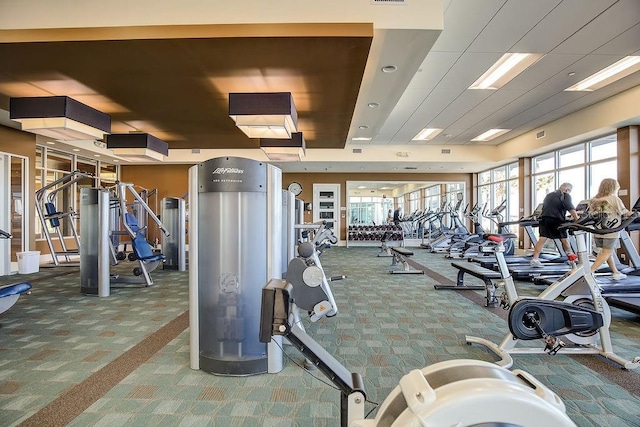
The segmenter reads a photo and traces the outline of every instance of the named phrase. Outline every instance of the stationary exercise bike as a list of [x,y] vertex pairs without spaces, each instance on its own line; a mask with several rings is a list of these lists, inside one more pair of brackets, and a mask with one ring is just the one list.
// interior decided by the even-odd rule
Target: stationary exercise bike
[[[485,346],[500,358],[497,364],[507,368],[514,364],[510,354],[547,354],[554,355],[560,352],[564,354],[597,354],[615,362],[626,369],[634,369],[640,366],[640,356],[630,361],[619,356],[613,351],[609,328],[611,317],[609,306],[601,295],[599,287],[590,269],[589,255],[586,243],[586,232],[601,235],[622,230],[638,216],[636,212],[615,228],[610,228],[602,219],[595,216],[586,216],[576,222],[565,224],[559,227],[566,229],[575,236],[577,245],[577,255],[570,254],[571,269],[536,297],[519,298],[504,257],[503,238],[499,235],[487,236],[493,243],[493,249],[498,265],[505,291],[500,300],[500,305],[509,311],[509,332],[499,344],[477,337],[467,336],[465,341],[469,344],[476,343]],[[545,343],[543,348],[517,347],[521,342],[542,338]],[[576,346],[567,347],[561,336]],[[563,301],[556,301],[562,297]]]
[[292,280],[273,279],[263,288],[260,327],[260,342],[269,343],[273,336],[282,335],[331,381],[341,391],[340,414],[341,427],[424,426],[475,426],[486,425],[548,427],[575,426],[566,414],[564,405],[559,397],[529,374],[519,370],[511,371],[492,363],[475,360],[454,360],[438,363],[422,369],[415,369],[401,379],[399,384],[383,402],[374,419],[366,419],[364,414],[366,398],[363,376],[350,372],[305,332],[294,311],[297,304],[308,309],[311,319],[317,321],[323,317],[337,313],[333,296],[327,282],[320,279],[324,275],[315,264],[308,265],[313,247],[299,247],[300,256],[289,263],[289,271],[298,270]]

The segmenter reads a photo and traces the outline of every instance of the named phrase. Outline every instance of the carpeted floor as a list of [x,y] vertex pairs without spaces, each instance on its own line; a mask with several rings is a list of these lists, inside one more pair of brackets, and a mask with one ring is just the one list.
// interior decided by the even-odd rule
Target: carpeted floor
[[[322,375],[319,380],[297,366],[304,358],[289,346],[284,349],[290,357],[281,373],[244,377],[216,376],[189,369],[188,292],[188,273],[158,270],[153,272],[155,287],[114,289],[108,299],[80,295],[78,270],[59,267],[31,275],[0,278],[3,284],[26,278],[32,281],[33,291],[0,317],[0,425],[77,426],[336,426],[339,421],[339,392],[328,385]],[[499,341],[507,329],[500,309],[487,309],[473,300],[482,302],[483,292],[435,291],[433,284],[455,279],[456,273],[444,256],[414,248],[414,267],[426,269],[427,275],[388,274],[391,259],[378,257],[378,247],[335,247],[325,251],[321,258],[328,275],[347,274],[347,280],[332,283],[340,314],[316,323],[305,322],[306,331],[349,369],[363,374],[369,400],[380,403],[406,372],[440,361],[463,358],[494,360],[493,356],[480,346],[465,345],[464,335],[473,335]],[[515,367],[529,372],[560,395],[567,407],[567,413],[580,426],[640,426],[640,371],[624,371],[595,356],[559,356],[514,356]],[[640,355],[640,317],[613,309],[612,337],[617,353],[630,359]],[[519,281],[518,290],[531,296],[541,289],[532,284]]]

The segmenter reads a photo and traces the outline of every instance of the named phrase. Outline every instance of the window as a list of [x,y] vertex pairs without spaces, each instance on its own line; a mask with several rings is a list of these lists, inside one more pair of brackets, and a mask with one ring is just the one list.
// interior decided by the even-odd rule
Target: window
[[481,222],[483,228],[490,232],[499,232],[498,222],[513,221],[519,219],[519,193],[518,186],[519,170],[518,163],[512,163],[507,165],[501,166],[478,174],[478,184],[479,203],[482,208],[482,212],[488,213],[493,211],[504,203],[504,207],[494,215],[488,218],[483,215]]
[[376,225],[385,224],[387,221],[388,211],[393,209],[393,205],[392,200],[385,197],[367,197],[349,196],[349,210],[350,214],[349,223],[351,225]]
[[441,203],[440,189],[440,185],[433,185],[435,186],[428,187],[424,189],[424,200],[423,205],[425,210],[433,211],[437,211],[440,207]]
[[585,199],[589,199],[595,195],[602,179],[607,178],[617,178],[617,135],[613,134],[590,141],[584,142],[533,158],[534,172],[532,181],[533,185],[533,207],[543,202],[545,196],[556,189],[564,182],[571,183],[573,187],[571,194],[574,205]]
[[421,190],[420,190],[409,193],[409,212],[405,212],[407,213],[411,213],[416,212],[420,210],[421,194]]

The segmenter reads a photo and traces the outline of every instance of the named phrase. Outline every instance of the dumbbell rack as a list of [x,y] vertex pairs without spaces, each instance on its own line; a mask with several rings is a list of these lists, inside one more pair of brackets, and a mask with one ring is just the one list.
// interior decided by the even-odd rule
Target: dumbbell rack
[[347,232],[347,246],[379,246],[381,239],[386,232],[391,232],[391,234],[386,241],[392,241],[401,242],[403,239],[403,232],[401,226],[391,225],[349,225]]

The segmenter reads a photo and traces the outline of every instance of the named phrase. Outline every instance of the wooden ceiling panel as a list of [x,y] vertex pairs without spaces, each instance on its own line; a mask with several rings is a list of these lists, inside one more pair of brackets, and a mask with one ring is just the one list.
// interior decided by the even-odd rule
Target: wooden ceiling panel
[[[228,92],[292,92],[299,116],[299,131],[304,132],[308,148],[344,148],[373,36],[351,36],[305,37],[240,37],[177,39],[68,41],[13,43],[0,43],[0,57],[12,59],[3,65],[3,73],[13,82],[52,87],[51,80],[65,80],[85,89],[77,93],[91,100],[93,95],[122,107],[111,115],[113,121],[124,122],[145,131],[157,130],[175,135],[177,140],[169,142],[171,148],[257,148],[260,141],[248,139],[234,124],[228,116]],[[16,94],[0,93],[0,108],[8,109],[9,97]],[[51,95],[72,95],[68,93],[51,93]]]

